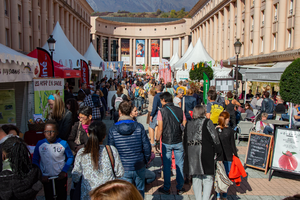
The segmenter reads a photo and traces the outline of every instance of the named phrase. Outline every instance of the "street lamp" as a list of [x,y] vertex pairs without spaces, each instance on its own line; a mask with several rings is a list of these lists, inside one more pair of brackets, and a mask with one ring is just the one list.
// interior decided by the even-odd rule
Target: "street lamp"
[[242,44],[239,40],[238,38],[237,40],[234,44],[235,52],[237,56],[237,62],[235,70],[236,78],[236,93],[238,96],[238,57],[240,53],[240,51]]
[[55,45],[56,41],[53,37],[53,35],[50,35],[49,39],[47,41],[49,49],[50,53],[51,52],[52,65],[52,69],[53,79],[55,76],[54,72],[53,59],[53,51],[55,51]]

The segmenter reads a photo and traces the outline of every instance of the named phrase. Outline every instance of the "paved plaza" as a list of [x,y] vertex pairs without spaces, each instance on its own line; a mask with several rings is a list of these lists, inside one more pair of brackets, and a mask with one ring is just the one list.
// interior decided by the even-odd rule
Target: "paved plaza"
[[[271,181],[268,181],[269,173],[265,174],[264,175],[264,171],[259,170],[247,167],[246,171],[248,175],[246,178],[242,178],[242,181],[240,187],[234,186],[229,187],[228,198],[230,200],[242,199],[249,200],[280,200],[288,196],[291,196],[296,194],[300,194],[300,176],[292,175],[278,172],[274,172]],[[154,160],[151,164],[149,169],[155,172],[157,177],[153,183],[146,185],[145,192],[145,200],[194,200],[195,198],[192,186],[187,184],[183,185],[187,192],[181,196],[176,194],[176,178],[177,177],[173,176],[171,182],[171,195],[165,195],[158,192],[158,188],[163,185],[163,180],[160,173],[161,160],[158,154],[156,154],[156,158]],[[245,156],[247,149],[247,141],[241,141],[239,144],[237,141],[238,153],[239,157],[243,164],[245,160]],[[143,124],[146,130],[148,130],[148,126],[146,123],[146,115],[138,117],[138,121]],[[107,126],[107,132],[113,124],[113,120],[104,120]],[[43,200],[43,190],[38,195],[38,200]],[[68,189],[71,185],[71,178],[69,178],[69,182]]]

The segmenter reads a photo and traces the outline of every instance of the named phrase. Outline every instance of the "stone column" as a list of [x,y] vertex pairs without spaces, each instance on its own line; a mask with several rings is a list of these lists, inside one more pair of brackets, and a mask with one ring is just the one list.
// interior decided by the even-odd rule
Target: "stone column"
[[132,55],[133,61],[133,66],[136,65],[136,40],[134,37],[133,41],[132,50],[132,54],[133,56]]
[[148,61],[148,39],[145,39],[145,50],[144,61],[145,66],[146,65]]
[[65,18],[64,12],[64,8],[62,7],[60,7],[60,25],[63,31],[65,32],[65,23],[64,16]]
[[206,36],[205,45],[206,50],[209,54],[209,49],[210,39],[209,41],[210,35],[210,25],[209,27],[210,23],[209,25],[209,20],[210,19],[206,20],[206,34],[205,38]]
[[[231,57],[235,55],[234,48],[235,39],[234,37],[235,33],[234,35],[235,29],[235,21],[234,2],[231,2],[230,5],[230,32],[229,49],[229,57]],[[258,0],[256,0],[257,3]]]
[[4,0],[0,0],[0,7],[3,9],[0,9],[0,24],[2,24],[2,26],[0,26],[0,43],[6,45],[5,30],[5,25],[4,27],[5,22],[5,18],[6,14],[5,16],[4,5]]
[[[242,4],[241,0],[237,0],[237,14],[236,12],[237,18],[237,24],[236,26],[237,28],[236,33],[237,31],[236,37],[239,39],[241,39],[242,23],[242,7],[241,3]],[[271,10],[272,5],[270,8]]]
[[179,37],[179,48],[178,55],[180,59],[182,55],[182,37]]
[[173,38],[170,38],[170,60],[172,58],[173,54]]
[[129,66],[133,66],[133,54],[134,56],[133,51],[133,40],[131,37],[129,40],[129,46],[130,44],[129,49],[130,47],[129,56]]
[[81,44],[80,47],[80,52],[83,56],[84,52],[84,34],[83,25],[80,21],[80,31],[81,37],[79,39]]
[[54,5],[53,0],[49,0],[49,17],[48,21],[49,25],[48,27],[49,33],[48,32],[49,36],[51,33],[52,35],[53,29],[54,20],[53,22],[54,19],[53,15],[54,11],[53,13],[54,8],[53,10]]
[[69,23],[69,13],[67,10],[65,13],[65,33],[68,39],[70,40],[70,36]]
[[45,0],[40,0],[41,2],[41,13],[40,11],[41,15],[41,43],[44,44],[47,40],[49,38],[49,34],[48,36],[46,30],[47,22],[46,24],[47,18],[47,11],[46,13],[47,8],[48,4],[47,6],[47,1]]
[[74,24],[73,26],[74,22],[73,24],[74,21],[72,13],[70,16],[70,21],[69,19],[70,23],[70,41],[74,47]]
[[15,50],[18,50],[19,48],[19,31],[18,26],[19,28],[18,11],[18,6],[17,1],[11,1],[10,6],[10,12],[11,28],[11,32],[10,30],[11,36],[11,48]]
[[149,42],[148,45],[148,53],[149,51],[148,56],[148,68],[150,71],[152,63],[151,58],[151,39],[149,39],[148,42]]
[[206,35],[207,37],[207,21],[203,23],[203,44],[205,49],[207,50],[206,42],[207,38]]
[[108,37],[108,61],[111,61],[111,37]]
[[159,62],[161,62],[163,55],[163,40],[164,39],[160,38],[160,58]]
[[118,41],[118,47],[119,45],[118,52],[118,61],[121,61],[121,38],[119,38]]
[[78,48],[78,39],[77,41],[78,33],[77,22],[76,17],[74,17],[73,21],[74,29],[73,27],[74,33],[73,38],[74,42],[73,45],[77,50]]
[[229,11],[228,13],[228,9],[226,6],[224,9],[224,28],[223,43],[223,51],[224,59],[225,59],[229,58],[228,45],[228,22],[229,18],[228,18],[229,16],[228,15]]
[[214,24],[212,16],[209,20],[210,20],[209,27],[209,40],[208,51],[210,56],[213,56],[213,42],[214,44],[213,39],[214,41],[213,34],[213,30]]
[[221,9],[218,13],[218,53],[217,60],[225,59],[223,57],[223,55],[222,40],[223,32],[222,28],[223,16],[221,12]]
[[250,55],[251,50],[250,47],[251,49],[250,40],[250,25],[251,27],[250,22],[251,24],[250,20],[251,16],[250,18],[250,1],[245,1],[245,21],[244,38],[244,44],[245,48],[244,49],[244,57],[246,57]]
[[[278,21],[278,34],[277,39],[278,37],[278,43],[277,41],[278,46],[277,51],[280,52],[285,50],[287,46],[286,43],[286,35],[287,29],[286,29],[287,11],[287,4],[286,0],[280,0],[279,3],[278,10],[279,8]],[[299,42],[297,38],[295,41],[297,41]],[[297,23],[299,23],[299,20],[298,22],[294,21]],[[279,40],[282,40],[280,43]],[[294,1],[294,3],[296,2],[298,1]],[[299,11],[299,8],[298,9]]]
[[54,24],[55,22],[54,27],[56,24],[59,20],[59,16],[60,12],[59,5],[60,4],[56,3],[54,5],[54,14],[55,12],[54,17]]
[[[260,18],[261,13],[260,4],[261,6],[261,1],[255,1],[254,8],[254,26],[253,35],[254,39],[253,42],[254,44],[253,55],[257,55],[261,52],[260,49],[260,43],[261,45],[260,39],[261,21],[261,16]],[[285,17],[282,18],[286,19]]]
[[35,48],[40,46],[39,43],[39,37],[40,39],[39,31],[38,16],[40,8],[39,8],[38,4],[38,0],[32,0],[32,23],[33,35],[32,40],[33,38],[33,48]]
[[264,15],[265,13],[264,24],[264,54],[268,54],[271,53],[272,47],[271,48],[273,42],[271,42],[272,40],[272,24],[273,18],[272,11],[273,7],[272,3],[274,2],[266,0],[266,4],[265,9]]
[[217,15],[214,15],[214,40],[213,45],[214,43],[213,49],[213,53],[212,55],[214,60],[217,60],[218,58],[217,59],[218,55],[218,35],[220,30],[218,28],[218,19]]
[[100,50],[99,51],[100,57],[103,58],[103,43],[102,39],[103,39],[101,35],[100,34],[99,41],[100,39],[99,46]]
[[300,44],[298,40],[299,37],[300,39],[300,4],[299,0],[298,1],[294,1],[295,6],[294,6],[295,8],[295,12],[294,10],[295,16],[295,20],[294,31],[295,29],[294,34],[294,38],[293,42],[294,40],[293,47],[294,49],[298,49],[300,48]]
[[23,33],[23,46],[22,44],[23,50],[24,52],[29,53],[30,51],[30,42],[29,38],[31,31],[31,27],[29,24],[29,20],[31,21],[31,25],[32,25],[32,19],[29,19],[29,14],[30,5],[28,1],[23,1],[22,8],[22,15]]

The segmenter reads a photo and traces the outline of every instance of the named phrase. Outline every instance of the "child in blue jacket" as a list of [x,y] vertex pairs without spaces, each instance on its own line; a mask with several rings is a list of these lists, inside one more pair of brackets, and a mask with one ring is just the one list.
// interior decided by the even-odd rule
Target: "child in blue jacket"
[[36,146],[34,151],[33,158],[33,164],[38,165],[42,172],[42,182],[44,186],[44,192],[46,200],[53,200],[53,192],[52,181],[49,180],[50,177],[57,177],[55,180],[55,187],[57,196],[57,200],[67,200],[67,178],[68,180],[67,172],[74,159],[72,152],[67,142],[67,141],[57,138],[58,133],[57,124],[54,120],[49,120],[45,125],[44,133],[45,139],[39,141]]

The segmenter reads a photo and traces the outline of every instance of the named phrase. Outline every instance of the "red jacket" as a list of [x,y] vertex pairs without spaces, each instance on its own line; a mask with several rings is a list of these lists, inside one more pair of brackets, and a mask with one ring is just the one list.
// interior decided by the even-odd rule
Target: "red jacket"
[[241,178],[240,176],[246,177],[247,175],[243,166],[239,158],[234,155],[233,156],[233,160],[232,162],[230,171],[228,176],[231,181],[235,182],[237,186],[240,186]]

